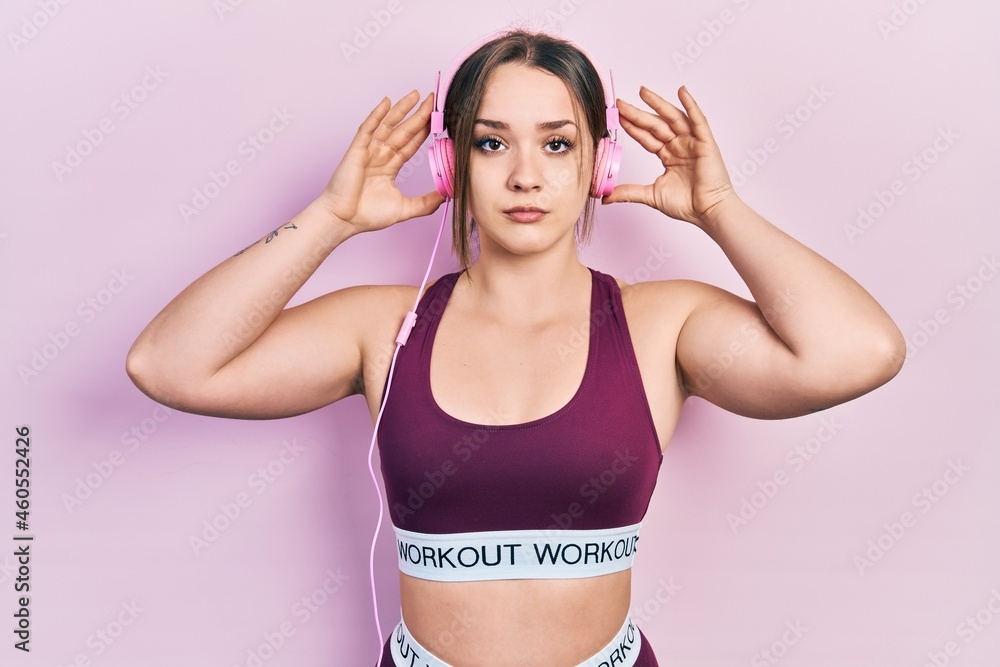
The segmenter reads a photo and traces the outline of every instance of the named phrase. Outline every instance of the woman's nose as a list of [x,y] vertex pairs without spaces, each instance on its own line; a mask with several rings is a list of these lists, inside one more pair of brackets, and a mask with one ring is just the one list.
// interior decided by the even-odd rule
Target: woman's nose
[[544,175],[540,163],[539,157],[525,151],[517,151],[511,158],[512,165],[508,183],[510,188],[516,190],[539,190],[544,183]]

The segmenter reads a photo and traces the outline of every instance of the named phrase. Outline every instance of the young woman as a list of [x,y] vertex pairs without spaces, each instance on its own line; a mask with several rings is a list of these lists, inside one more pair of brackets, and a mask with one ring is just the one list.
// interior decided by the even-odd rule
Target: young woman
[[343,289],[293,308],[283,308],[319,264],[347,238],[432,213],[446,200],[438,191],[408,199],[393,184],[399,170],[427,139],[434,98],[410,93],[393,105],[384,98],[366,118],[324,191],[295,218],[199,278],[163,309],[141,334],[128,355],[127,372],[145,393],[168,406],[195,413],[244,418],[277,418],[305,413],[357,393],[363,394],[374,421],[380,411],[399,324],[418,297],[417,324],[399,355],[379,429],[380,457],[399,554],[402,620],[386,642],[381,665],[657,665],[651,646],[629,619],[631,558],[660,463],[685,399],[696,395],[737,414],[773,420],[803,415],[856,398],[893,378],[904,360],[904,338],[880,305],[850,277],[752,211],[735,193],[705,117],[685,87],[677,92],[683,111],[645,87],[638,94],[650,111],[619,101],[622,130],[663,163],[664,171],[649,185],[618,185],[601,203],[639,202],[698,227],[718,243],[755,298],[749,301],[707,284],[680,279],[628,285],[581,264],[576,250],[591,226],[596,153],[607,128],[604,88],[590,60],[571,44],[547,35],[515,31],[487,41],[458,67],[445,99],[445,124],[454,142],[454,245],[463,270],[437,279],[421,296],[413,286],[360,286]]

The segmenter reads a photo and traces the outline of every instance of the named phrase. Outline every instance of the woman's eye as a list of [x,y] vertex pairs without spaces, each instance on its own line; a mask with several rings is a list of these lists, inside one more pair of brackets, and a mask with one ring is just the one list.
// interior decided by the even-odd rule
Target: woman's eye
[[565,139],[553,139],[546,143],[546,147],[550,153],[562,153],[568,151],[572,147],[572,143]]
[[477,147],[484,152],[497,152],[503,148],[503,143],[496,137],[487,136],[480,139],[475,143]]

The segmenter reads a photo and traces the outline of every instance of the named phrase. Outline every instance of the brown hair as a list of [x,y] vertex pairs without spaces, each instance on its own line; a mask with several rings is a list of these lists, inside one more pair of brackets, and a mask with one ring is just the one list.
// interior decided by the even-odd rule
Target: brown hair
[[[455,147],[454,204],[452,221],[453,249],[460,261],[463,272],[469,266],[471,257],[470,242],[477,225],[469,216],[469,163],[474,140],[473,126],[480,108],[486,83],[496,68],[507,63],[521,64],[539,69],[556,76],[565,83],[573,99],[575,120],[580,127],[578,112],[582,110],[592,138],[592,148],[595,152],[598,141],[607,134],[606,103],[603,84],[594,66],[583,52],[568,41],[543,33],[514,30],[485,43],[470,55],[457,69],[451,81],[445,100],[445,125]],[[582,223],[576,226],[577,243],[588,242],[592,228],[594,204],[593,199],[588,197]],[[585,177],[582,159],[579,165],[581,178]],[[588,190],[592,172],[586,175]]]

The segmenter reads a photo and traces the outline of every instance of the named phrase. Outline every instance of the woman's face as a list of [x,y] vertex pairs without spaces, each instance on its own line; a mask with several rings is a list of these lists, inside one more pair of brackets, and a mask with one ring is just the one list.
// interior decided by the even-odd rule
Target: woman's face
[[562,79],[544,71],[518,64],[506,64],[497,68],[489,79],[475,123],[470,168],[470,211],[479,228],[480,251],[527,255],[540,253],[563,244],[574,245],[574,225],[583,212],[589,193],[593,162],[592,139],[588,128],[575,125],[573,100]]

